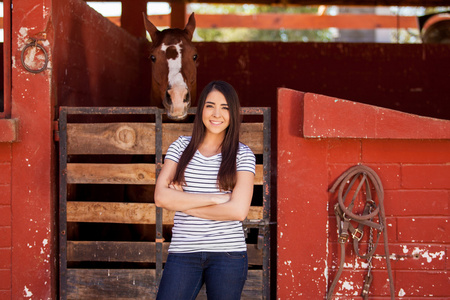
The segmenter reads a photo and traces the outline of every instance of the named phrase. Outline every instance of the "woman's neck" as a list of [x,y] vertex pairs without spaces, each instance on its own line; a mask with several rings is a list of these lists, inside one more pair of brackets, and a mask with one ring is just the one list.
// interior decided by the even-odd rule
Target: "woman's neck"
[[220,153],[224,136],[218,135],[206,134],[198,149],[202,155],[207,156],[211,156]]

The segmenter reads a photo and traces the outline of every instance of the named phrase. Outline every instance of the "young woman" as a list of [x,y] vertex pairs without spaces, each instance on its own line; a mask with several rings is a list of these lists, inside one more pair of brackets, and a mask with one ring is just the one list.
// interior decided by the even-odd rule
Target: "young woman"
[[239,142],[239,131],[241,120],[239,99],[233,87],[228,83],[221,81],[213,81],[207,85],[201,93],[194,123],[192,137],[180,136],[169,148],[165,158],[164,165],[157,180],[155,194],[155,202],[157,206],[176,211],[169,253],[156,299],[195,299],[203,284],[205,284],[208,299],[239,299],[247,276],[248,262],[242,222],[247,216],[252,199],[255,168],[255,157],[250,148]]

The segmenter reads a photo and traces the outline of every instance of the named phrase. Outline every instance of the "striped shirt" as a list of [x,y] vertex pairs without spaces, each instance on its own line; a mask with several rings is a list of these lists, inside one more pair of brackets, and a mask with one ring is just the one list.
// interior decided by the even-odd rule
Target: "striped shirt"
[[[172,230],[172,240],[169,248],[169,252],[177,253],[200,252],[223,252],[246,251],[247,249],[241,221],[218,221],[205,219],[193,216],[177,211],[174,218],[174,226]],[[185,177],[186,185],[182,187],[184,191],[190,193],[212,193],[217,194],[230,193],[231,191],[226,192],[220,191],[217,182],[217,177],[222,157],[220,153],[210,157],[205,157],[197,150],[193,157],[187,166],[185,172]],[[255,156],[249,147],[240,142],[236,160],[237,171],[248,171],[255,174]],[[167,152],[165,159],[169,159],[178,163],[181,156],[192,137],[180,136],[176,141],[172,143]]]

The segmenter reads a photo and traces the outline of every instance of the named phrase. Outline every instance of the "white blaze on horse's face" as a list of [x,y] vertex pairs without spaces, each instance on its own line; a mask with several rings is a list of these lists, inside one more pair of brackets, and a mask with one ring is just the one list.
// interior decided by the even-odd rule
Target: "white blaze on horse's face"
[[189,96],[190,98],[188,87],[184,80],[183,76],[181,72],[182,66],[182,42],[172,45],[167,45],[163,43],[160,50],[166,53],[168,69],[168,85],[163,103],[167,111],[169,118],[174,119],[183,119],[186,117],[190,102]]

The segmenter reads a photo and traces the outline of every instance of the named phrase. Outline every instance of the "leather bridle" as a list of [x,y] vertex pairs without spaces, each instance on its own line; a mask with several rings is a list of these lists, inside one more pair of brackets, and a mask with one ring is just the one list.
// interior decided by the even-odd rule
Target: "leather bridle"
[[[395,290],[389,256],[388,242],[385,213],[383,204],[384,198],[384,190],[380,179],[376,173],[369,167],[361,165],[357,165],[350,168],[339,177],[333,185],[329,192],[335,193],[337,188],[337,198],[338,202],[334,207],[336,217],[338,232],[338,241],[340,245],[340,263],[338,271],[329,289],[327,296],[327,300],[332,299],[334,289],[343,271],[345,259],[345,244],[352,236],[354,251],[359,257],[368,261],[368,270],[364,280],[364,284],[361,295],[364,299],[368,299],[369,290],[373,277],[371,270],[372,266],[371,262],[381,235],[383,232],[385,254],[390,286],[390,291],[391,299],[394,299]],[[368,241],[368,248],[366,254],[361,254],[359,250],[359,243],[363,237],[364,233],[364,226],[368,226],[370,234]],[[357,198],[360,193],[365,200],[365,206],[361,215],[352,212]],[[345,205],[345,200],[349,193],[354,190],[354,194],[348,206]],[[378,201],[378,207],[372,197],[372,190],[374,190]],[[377,234],[375,243],[373,243],[373,231],[376,230]],[[355,227],[350,221],[355,221],[358,225]],[[353,187],[358,181],[358,184],[355,189]],[[365,195],[362,187],[365,186]],[[373,221],[378,218],[378,222]]]

